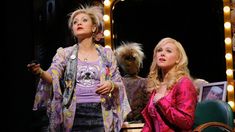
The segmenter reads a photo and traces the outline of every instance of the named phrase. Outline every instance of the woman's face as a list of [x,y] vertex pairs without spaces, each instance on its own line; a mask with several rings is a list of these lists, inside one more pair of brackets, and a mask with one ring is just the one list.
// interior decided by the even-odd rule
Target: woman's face
[[162,70],[167,72],[168,71],[173,67],[174,67],[177,61],[178,61],[179,55],[177,48],[173,43],[168,43],[160,45],[158,49],[155,51],[156,53],[155,57],[158,67],[162,69]]
[[219,95],[221,95],[213,91],[210,91],[207,96],[207,99],[219,99]]
[[80,13],[76,15],[73,20],[72,29],[75,36],[80,37],[88,37],[92,36],[92,33],[95,32],[96,28],[92,21],[91,17],[88,15],[84,13]]

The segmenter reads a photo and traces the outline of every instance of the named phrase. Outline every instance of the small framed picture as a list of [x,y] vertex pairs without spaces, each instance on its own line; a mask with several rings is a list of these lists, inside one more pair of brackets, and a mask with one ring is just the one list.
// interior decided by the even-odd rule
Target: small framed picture
[[221,82],[217,82],[209,83],[204,85],[200,88],[199,101],[200,102],[206,100],[219,100],[226,101],[226,97],[227,93],[226,92],[227,82],[225,81]]

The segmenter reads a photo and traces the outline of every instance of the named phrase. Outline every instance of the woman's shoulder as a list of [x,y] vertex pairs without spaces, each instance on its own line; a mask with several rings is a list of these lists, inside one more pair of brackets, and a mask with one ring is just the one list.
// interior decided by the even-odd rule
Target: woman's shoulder
[[100,50],[104,51],[105,53],[109,52],[113,52],[112,51],[111,47],[107,46],[104,46],[97,44],[96,43],[96,47]]
[[56,50],[59,51],[63,50],[65,52],[69,52],[73,50],[73,49],[77,47],[77,44],[74,44],[74,45],[66,47],[60,47]]
[[192,77],[187,76],[184,76],[180,77],[180,78],[178,82],[181,83],[187,82],[188,83],[193,83],[192,79],[190,78]]
[[77,47],[77,46],[75,43],[73,46],[63,47],[59,47],[57,50],[57,54],[61,56],[68,56],[73,50],[73,49]]
[[[65,51],[71,51],[78,46],[76,45],[78,44],[74,44],[74,45],[63,48]],[[61,46],[61,48],[62,48],[62,47]]]
[[196,89],[193,83],[193,81],[191,77],[189,76],[182,76],[178,82],[178,86],[181,87],[179,88],[183,90],[185,88],[186,89],[190,89],[196,92]]

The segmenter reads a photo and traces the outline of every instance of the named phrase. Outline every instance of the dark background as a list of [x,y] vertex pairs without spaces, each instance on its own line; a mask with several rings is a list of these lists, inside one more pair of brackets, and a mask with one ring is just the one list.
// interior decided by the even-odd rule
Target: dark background
[[171,37],[179,41],[183,46],[188,56],[189,62],[189,67],[191,74],[194,78],[201,78],[211,82],[221,81],[226,80],[225,69],[226,69],[224,56],[225,54],[224,35],[223,22],[224,24],[223,15],[223,0],[199,0],[195,1],[179,0],[128,0],[126,1],[117,3],[114,9],[114,25],[113,27],[115,35],[114,43],[118,46],[120,41],[135,42],[141,43],[146,57],[144,60],[144,66],[140,73],[140,75],[145,77],[148,73],[152,60],[153,50],[158,42],[165,37]]
[[[4,99],[2,108],[4,112],[2,116],[7,120],[7,130],[3,131],[28,131],[32,132],[39,131],[40,126],[43,125],[42,116],[32,111],[34,96],[36,88],[36,83],[38,78],[28,72],[26,66],[31,60],[36,59],[41,63],[44,69],[48,68],[52,58],[56,52],[56,48],[67,46],[73,44],[73,39],[70,35],[70,31],[67,30],[67,14],[77,7],[80,2],[85,3],[90,1],[80,0],[22,0],[18,1],[6,1],[4,27],[6,35],[2,50],[3,57],[1,73],[4,73],[2,85]],[[120,8],[119,12],[125,12],[124,14],[115,16],[114,20],[117,28],[116,30],[119,38],[114,40],[117,44],[121,40],[135,41],[144,44],[144,51],[146,54],[146,58],[144,61],[144,68],[139,75],[144,76],[148,73],[149,66],[152,59],[152,52],[155,45],[161,38],[169,36],[174,38],[181,42],[185,48],[189,58],[189,66],[191,73],[194,77],[203,78],[211,82],[226,80],[224,51],[223,34],[222,1],[223,0],[200,0],[196,1],[180,0],[136,0],[137,4],[128,5]],[[148,6],[146,2],[152,2]],[[132,2],[135,0],[127,0],[126,1]],[[5,88],[7,92],[5,96]]]

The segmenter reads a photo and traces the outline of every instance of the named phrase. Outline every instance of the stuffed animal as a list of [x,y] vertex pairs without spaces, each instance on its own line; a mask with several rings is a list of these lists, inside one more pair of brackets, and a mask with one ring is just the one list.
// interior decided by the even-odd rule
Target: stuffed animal
[[140,77],[138,74],[143,65],[144,54],[142,48],[142,44],[133,42],[122,42],[120,46],[115,49],[114,53],[117,59],[118,64],[120,67],[122,72],[122,79],[126,89],[128,100],[130,104],[132,110],[128,115],[126,120],[128,123],[139,122],[143,122],[143,118],[141,114],[141,112],[145,106],[147,102],[146,83],[146,78]]

